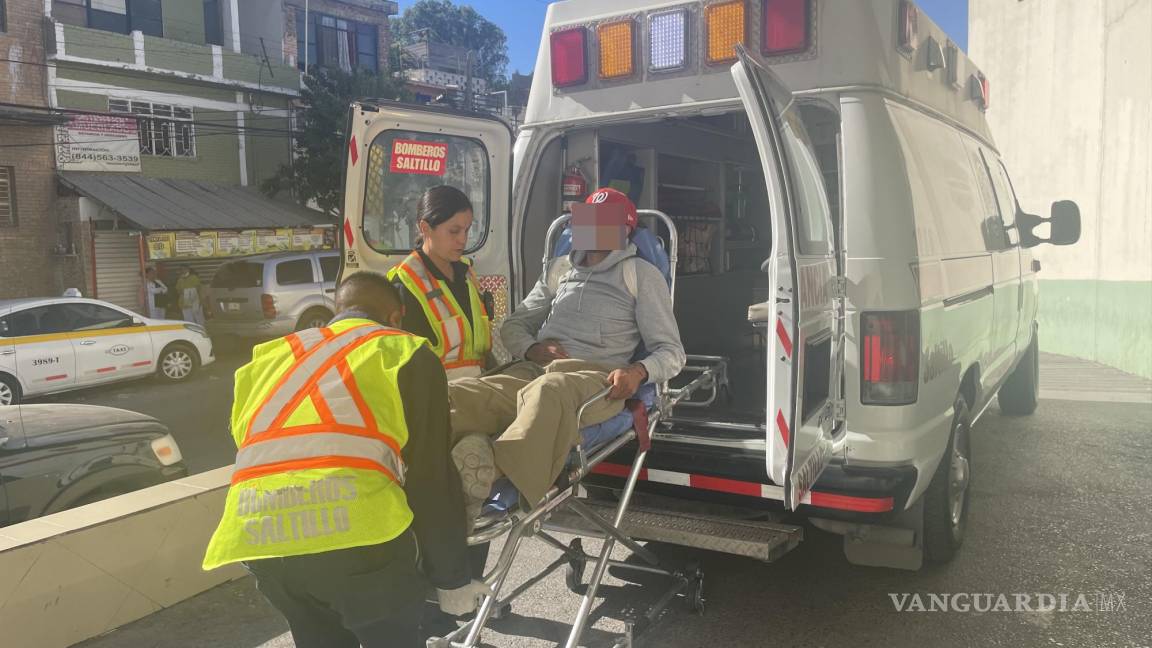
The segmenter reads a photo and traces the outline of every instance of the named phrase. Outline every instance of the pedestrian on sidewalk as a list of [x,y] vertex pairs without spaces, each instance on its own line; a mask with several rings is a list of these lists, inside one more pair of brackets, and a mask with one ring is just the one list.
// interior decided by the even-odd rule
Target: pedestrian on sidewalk
[[441,609],[454,616],[471,612],[488,588],[469,577],[462,489],[451,456],[446,374],[425,339],[399,330],[403,312],[398,292],[384,276],[365,272],[344,279],[337,294],[338,315],[327,327],[302,331],[255,347],[252,361],[237,371],[231,428],[238,452],[222,519],[205,553],[205,570],[242,560],[257,579],[259,589],[286,618],[298,648],[423,648],[418,626],[429,583],[438,589]]
[[168,287],[161,281],[157,277],[156,269],[153,267],[146,268],[146,287],[148,302],[147,304],[149,317],[155,319],[166,319],[165,304],[167,301]]
[[176,291],[183,318],[186,321],[195,323],[203,326],[205,322],[203,305],[204,287],[195,268],[184,266],[182,275],[176,285]]

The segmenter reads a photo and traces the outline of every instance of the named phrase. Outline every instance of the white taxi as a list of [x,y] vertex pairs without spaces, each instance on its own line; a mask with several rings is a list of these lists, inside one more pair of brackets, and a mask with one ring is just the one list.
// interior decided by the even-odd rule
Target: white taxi
[[31,298],[14,300],[0,300],[0,405],[19,403],[23,398],[153,375],[170,382],[180,382],[190,377],[197,368],[214,362],[212,343],[203,327],[187,322],[151,319],[107,302],[81,298]]

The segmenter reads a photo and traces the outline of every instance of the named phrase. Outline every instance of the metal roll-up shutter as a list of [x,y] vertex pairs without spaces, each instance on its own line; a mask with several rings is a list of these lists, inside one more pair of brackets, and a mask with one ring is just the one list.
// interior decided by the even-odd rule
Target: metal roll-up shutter
[[140,261],[140,232],[104,231],[96,230],[94,242],[96,286],[96,298],[141,313],[145,310],[142,302],[143,280],[143,272]]

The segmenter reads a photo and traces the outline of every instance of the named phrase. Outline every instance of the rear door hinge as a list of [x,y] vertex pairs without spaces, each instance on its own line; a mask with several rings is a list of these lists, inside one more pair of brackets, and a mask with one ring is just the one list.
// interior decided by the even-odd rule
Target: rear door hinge
[[840,276],[833,276],[831,279],[831,291],[833,299],[840,299],[842,300],[847,298],[847,281],[846,277]]
[[842,421],[846,420],[846,401],[842,399],[832,399],[831,404],[832,412],[834,421]]

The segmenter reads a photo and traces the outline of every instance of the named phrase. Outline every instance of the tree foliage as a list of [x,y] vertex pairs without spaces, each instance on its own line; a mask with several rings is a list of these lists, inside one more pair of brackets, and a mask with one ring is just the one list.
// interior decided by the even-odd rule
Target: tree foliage
[[395,43],[408,44],[420,41],[426,29],[431,40],[469,49],[476,51],[473,70],[474,75],[487,81],[490,86],[497,88],[506,85],[508,58],[507,37],[501,28],[485,18],[469,5],[457,5],[449,0],[419,0],[392,22],[393,36]]
[[294,144],[295,158],[290,164],[280,166],[276,174],[262,183],[261,190],[273,196],[287,189],[302,205],[314,201],[321,210],[335,219],[343,203],[342,170],[346,157],[346,121],[350,104],[358,98],[407,99],[407,92],[398,78],[361,71],[350,73],[318,67],[311,68],[301,99],[306,106],[298,115],[296,136]]

